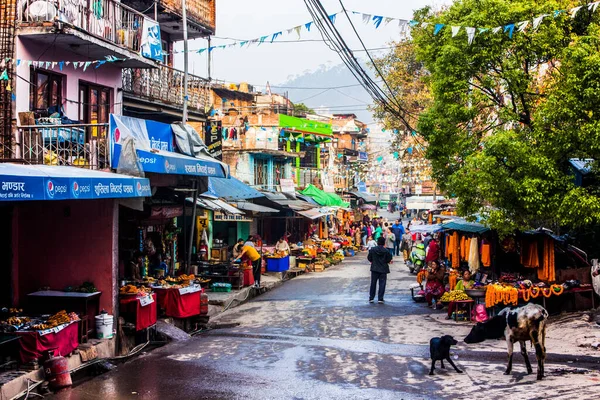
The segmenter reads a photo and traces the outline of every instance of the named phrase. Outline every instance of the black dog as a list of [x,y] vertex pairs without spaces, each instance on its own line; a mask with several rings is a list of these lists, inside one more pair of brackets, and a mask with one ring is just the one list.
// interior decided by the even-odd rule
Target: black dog
[[450,335],[445,335],[440,338],[437,337],[430,340],[430,354],[432,362],[431,369],[429,375],[434,375],[435,363],[437,360],[441,360],[441,368],[445,368],[443,361],[447,360],[451,365],[458,373],[462,373],[464,371],[459,370],[450,358],[450,349],[452,345],[457,345],[458,342]]

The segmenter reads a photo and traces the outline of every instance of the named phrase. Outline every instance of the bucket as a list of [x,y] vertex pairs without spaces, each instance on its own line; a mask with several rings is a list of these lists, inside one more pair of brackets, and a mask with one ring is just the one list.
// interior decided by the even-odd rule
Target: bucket
[[113,316],[105,313],[95,316],[96,326],[96,334],[98,339],[109,339],[113,337]]

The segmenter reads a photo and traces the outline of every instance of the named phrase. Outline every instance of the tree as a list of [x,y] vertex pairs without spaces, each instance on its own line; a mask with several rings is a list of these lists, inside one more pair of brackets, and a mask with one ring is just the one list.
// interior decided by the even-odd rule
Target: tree
[[314,110],[310,108],[303,103],[298,103],[293,105],[293,112],[295,116],[304,116],[308,114],[315,114]]
[[[458,199],[459,212],[464,215],[486,214],[490,225],[505,231],[530,228],[542,225],[558,228],[562,226],[577,226],[600,222],[600,203],[596,188],[576,187],[570,174],[569,158],[598,158],[600,145],[600,48],[598,16],[586,7],[581,8],[574,18],[566,12],[554,12],[554,10],[567,10],[578,4],[564,0],[457,0],[443,12],[435,13],[428,8],[417,11],[415,19],[428,25],[421,24],[412,31],[414,52],[428,74],[424,78],[432,99],[418,117],[417,130],[428,144],[426,155],[431,161],[434,177],[441,188]],[[511,22],[531,20],[540,14],[548,14],[538,28],[517,32],[516,26],[510,38],[508,32],[479,31],[472,44],[468,43],[465,29],[453,38],[450,26],[475,27],[504,27]],[[432,27],[444,23],[444,28],[435,36]]]

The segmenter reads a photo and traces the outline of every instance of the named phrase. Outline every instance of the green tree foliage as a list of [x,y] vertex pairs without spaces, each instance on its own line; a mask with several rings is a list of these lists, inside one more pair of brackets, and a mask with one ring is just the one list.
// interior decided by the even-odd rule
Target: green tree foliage
[[308,114],[314,114],[314,110],[310,108],[303,103],[298,103],[293,105],[293,112],[295,116],[304,116]]
[[[573,19],[566,11],[554,14],[554,10],[567,10],[578,4],[571,1],[551,0],[457,0],[446,10],[436,13],[427,8],[418,11],[415,18],[430,25],[413,29],[412,35],[415,57],[429,73],[424,77],[432,99],[418,117],[418,131],[428,144],[427,157],[431,160],[434,177],[442,189],[459,198],[459,211],[464,215],[486,213],[490,224],[505,231],[535,227],[543,225],[555,228],[566,225],[573,227],[600,222],[600,200],[594,187],[575,187],[568,162],[569,158],[600,158],[600,10],[594,14],[584,6]],[[453,38],[450,26],[493,27],[528,20],[545,13],[549,14],[535,31],[531,27],[523,33],[515,31],[511,39],[508,33],[479,32],[472,44],[468,44],[465,29]],[[446,25],[435,37],[432,26],[439,23]]]

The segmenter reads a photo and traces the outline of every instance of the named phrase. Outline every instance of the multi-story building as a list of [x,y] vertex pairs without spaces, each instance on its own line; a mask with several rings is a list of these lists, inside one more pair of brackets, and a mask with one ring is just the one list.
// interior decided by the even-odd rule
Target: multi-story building
[[[168,123],[182,120],[184,97],[184,72],[174,67],[174,59],[173,55],[175,42],[183,40],[182,0],[122,0],[124,4],[141,11],[147,16],[156,19],[160,25],[160,36],[163,55],[156,69],[128,68],[123,70],[123,97],[124,115],[147,119],[150,114],[151,119]],[[216,28],[216,0],[186,0],[188,40],[213,36]],[[192,122],[205,122],[209,105],[209,79],[188,73],[188,120]]]
[[360,179],[359,176],[360,165],[368,161],[367,148],[365,139],[367,138],[367,125],[357,119],[356,114],[332,114],[331,123],[333,132],[332,149],[335,153],[334,155],[336,170],[334,177],[334,186],[336,190],[344,192],[352,190],[357,184]]

